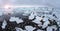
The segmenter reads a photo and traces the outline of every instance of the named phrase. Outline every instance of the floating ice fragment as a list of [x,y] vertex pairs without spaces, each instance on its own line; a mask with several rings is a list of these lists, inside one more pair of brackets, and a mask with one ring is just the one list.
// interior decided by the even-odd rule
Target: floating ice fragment
[[2,24],[2,28],[5,29],[5,28],[7,24],[8,23],[4,20]]
[[36,23],[38,24],[42,24],[41,23],[40,21],[44,18],[37,16],[35,20],[31,21]]
[[57,22],[57,23],[60,28],[60,22]]
[[44,24],[42,26],[42,28],[46,28],[48,26],[49,22],[50,21],[48,21],[44,22]]
[[44,21],[48,21],[48,17],[44,17],[43,20]]
[[35,16],[33,13],[33,11],[29,17],[29,19],[32,19],[30,20],[34,19],[34,15]]
[[27,31],[25,30],[24,30],[18,27],[15,27],[16,31]]
[[44,31],[39,29],[38,29],[37,31]]
[[24,21],[22,19],[18,19],[17,21],[16,19],[17,24],[21,23],[22,22]]
[[26,30],[29,31],[34,31],[32,30],[36,29],[31,26],[25,26]]
[[9,21],[12,22],[16,21],[17,20],[19,19],[15,17],[11,17]]
[[17,23],[18,24],[22,22],[23,22],[23,20],[18,18],[19,17],[11,17],[10,20],[10,22],[12,22],[16,21]]

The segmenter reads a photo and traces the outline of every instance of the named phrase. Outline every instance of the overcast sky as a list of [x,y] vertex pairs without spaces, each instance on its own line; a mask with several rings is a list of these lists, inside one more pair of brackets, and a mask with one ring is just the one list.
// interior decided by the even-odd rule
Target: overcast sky
[[3,5],[8,4],[19,5],[44,5],[51,6],[56,8],[60,8],[60,0],[0,0],[0,7]]

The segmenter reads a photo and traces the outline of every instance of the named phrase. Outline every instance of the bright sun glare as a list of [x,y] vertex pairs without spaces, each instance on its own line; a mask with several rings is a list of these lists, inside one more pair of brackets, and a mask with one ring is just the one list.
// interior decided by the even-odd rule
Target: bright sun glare
[[10,5],[5,5],[4,8],[6,9],[8,9],[12,6]]

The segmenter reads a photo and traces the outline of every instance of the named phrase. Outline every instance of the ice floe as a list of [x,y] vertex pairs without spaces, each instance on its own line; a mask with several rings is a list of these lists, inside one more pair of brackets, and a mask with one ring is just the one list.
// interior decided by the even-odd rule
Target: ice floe
[[43,23],[45,24],[42,25],[42,28],[46,28],[48,25],[49,24],[51,23],[48,21],[47,21]]
[[36,19],[31,22],[33,22],[38,24],[42,24],[41,23],[40,21],[44,18],[37,16],[36,15]]
[[34,16],[33,11],[29,17],[29,19],[32,19],[30,20],[34,19],[35,15]]
[[8,23],[4,20],[1,27],[3,28],[1,29],[5,29],[5,28],[7,24]]
[[10,20],[10,22],[12,22],[16,21],[17,23],[18,24],[24,21],[21,19],[18,18],[20,17],[11,17]]
[[28,31],[32,31],[36,28],[35,27],[29,26],[25,26],[25,29]]
[[39,29],[38,29],[37,31],[44,31]]

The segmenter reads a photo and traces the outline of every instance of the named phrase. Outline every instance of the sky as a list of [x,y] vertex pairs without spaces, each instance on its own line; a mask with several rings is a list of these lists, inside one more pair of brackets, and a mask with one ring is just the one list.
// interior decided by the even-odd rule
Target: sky
[[[58,9],[60,9],[60,0],[0,0],[0,9],[4,7],[6,5],[20,5],[18,6],[23,5],[41,5],[46,6],[53,7]],[[11,11],[10,9],[9,13]],[[60,12],[59,10],[58,11]]]
[[0,7],[1,7],[6,4],[18,5],[43,5],[50,6],[56,8],[60,8],[60,0],[0,0]]

